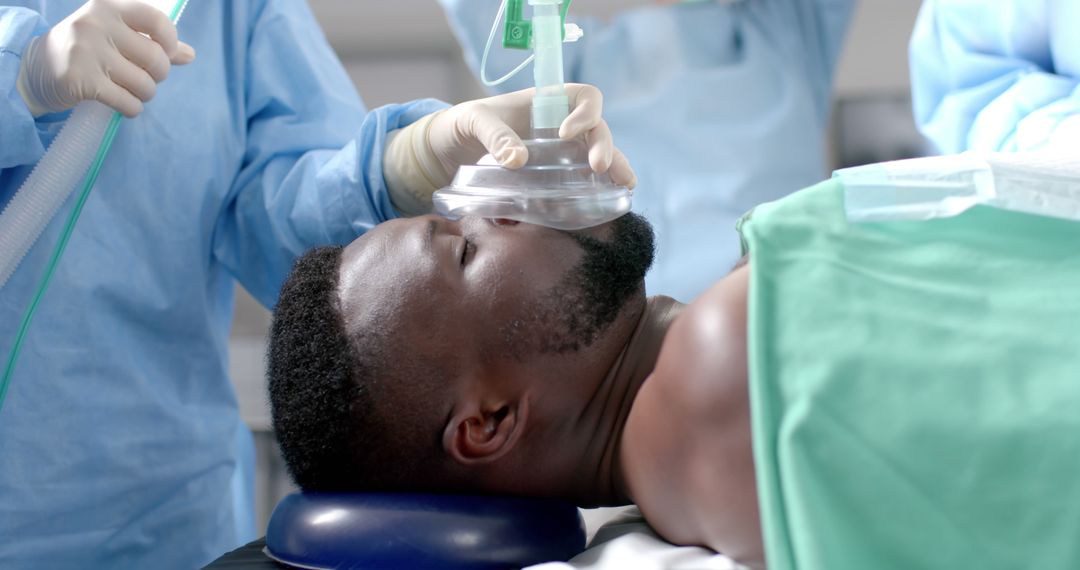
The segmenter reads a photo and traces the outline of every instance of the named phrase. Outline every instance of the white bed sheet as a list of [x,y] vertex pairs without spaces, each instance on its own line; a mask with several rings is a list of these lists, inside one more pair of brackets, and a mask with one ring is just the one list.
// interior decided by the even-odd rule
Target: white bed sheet
[[743,567],[727,557],[704,548],[676,546],[661,539],[648,525],[636,507],[626,507],[597,529],[586,550],[566,563],[550,563],[528,567],[524,570],[747,570]]

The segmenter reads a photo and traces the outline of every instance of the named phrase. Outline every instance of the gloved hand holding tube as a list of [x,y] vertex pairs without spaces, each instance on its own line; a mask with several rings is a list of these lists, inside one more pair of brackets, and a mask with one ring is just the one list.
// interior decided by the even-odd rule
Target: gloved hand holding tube
[[161,11],[139,0],[91,0],[70,16],[30,43],[23,55],[17,86],[20,94],[34,116],[65,111],[84,100],[97,100],[130,118],[141,114],[144,104],[156,95],[156,84],[166,79],[172,65],[184,65],[196,59],[192,46],[178,40],[176,27]]
[[[449,183],[459,166],[475,163],[485,153],[491,153],[503,167],[514,169],[524,166],[528,159],[528,152],[521,138],[529,133],[534,89],[520,91],[464,103],[428,116],[392,135],[384,156],[384,174],[395,208],[404,215],[417,215],[432,212],[432,194]],[[626,157],[615,147],[610,129],[602,117],[603,97],[598,89],[590,85],[565,84],[572,111],[559,129],[559,137],[567,141],[584,135],[589,151],[589,164],[596,173],[609,173],[613,182],[632,189],[636,184],[636,177]]]

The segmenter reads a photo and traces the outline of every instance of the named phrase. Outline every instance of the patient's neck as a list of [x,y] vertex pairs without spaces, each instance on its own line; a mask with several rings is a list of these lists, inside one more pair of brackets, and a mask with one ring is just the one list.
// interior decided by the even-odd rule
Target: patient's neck
[[653,371],[668,328],[685,306],[668,297],[658,296],[647,299],[645,309],[627,344],[595,391],[584,409],[582,419],[585,427],[592,427],[592,436],[586,444],[580,472],[596,474],[582,495],[592,498],[596,505],[586,504],[581,506],[621,505],[629,502],[622,491],[621,470],[617,468],[619,464],[618,452],[624,426],[638,391],[645,380]]

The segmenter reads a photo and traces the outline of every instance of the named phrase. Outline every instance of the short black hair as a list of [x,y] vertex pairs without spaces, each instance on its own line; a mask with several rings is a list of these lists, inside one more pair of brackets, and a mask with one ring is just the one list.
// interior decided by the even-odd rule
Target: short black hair
[[[379,384],[401,381],[402,366],[389,366],[394,359],[384,339],[374,332],[349,335],[340,307],[338,286],[343,247],[325,247],[310,251],[297,260],[282,289],[273,317],[267,359],[273,427],[283,456],[295,483],[307,491],[430,490],[431,478],[416,476],[424,472],[431,476],[431,460],[439,442],[416,437],[426,425],[425,421],[414,427],[405,419],[417,410],[385,410],[394,403],[376,401],[387,391],[379,389]],[[403,428],[415,433],[400,433]]]

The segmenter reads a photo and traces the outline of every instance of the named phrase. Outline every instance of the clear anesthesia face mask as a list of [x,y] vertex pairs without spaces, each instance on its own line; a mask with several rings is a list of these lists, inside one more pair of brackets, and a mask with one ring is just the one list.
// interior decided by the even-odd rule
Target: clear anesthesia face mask
[[[452,219],[468,216],[508,219],[565,230],[575,230],[596,226],[616,219],[631,211],[632,193],[628,188],[614,184],[608,175],[595,173],[589,165],[587,145],[581,140],[565,141],[558,138],[557,131],[570,112],[563,82],[562,44],[582,37],[580,28],[564,23],[569,1],[564,6],[562,0],[527,0],[533,11],[532,21],[524,20],[522,13],[522,0],[503,0],[482,58],[481,75],[485,84],[492,86],[502,83],[533,61],[536,92],[533,103],[533,138],[524,141],[529,153],[527,164],[518,170],[505,169],[490,155],[486,155],[475,165],[461,167],[450,185],[436,192],[433,197],[436,213]],[[504,46],[519,49],[532,49],[534,54],[509,74],[495,81],[489,81],[486,76],[487,57],[504,12],[507,14]]]
[[518,170],[502,168],[491,155],[484,156],[476,165],[461,167],[450,186],[434,193],[435,209],[439,214],[453,219],[468,216],[508,219],[565,230],[575,230],[596,226],[620,217],[630,211],[632,193],[625,187],[615,185],[607,174],[595,174],[588,162],[588,149],[583,141],[566,141],[554,138],[525,140],[530,155],[527,164]]

